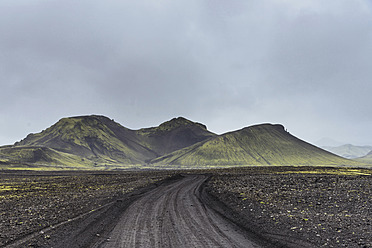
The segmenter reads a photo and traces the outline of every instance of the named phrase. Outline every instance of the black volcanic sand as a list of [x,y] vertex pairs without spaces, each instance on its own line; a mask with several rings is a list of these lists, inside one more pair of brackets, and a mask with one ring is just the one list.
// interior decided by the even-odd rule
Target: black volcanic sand
[[[50,239],[50,233],[41,231],[62,222],[68,221],[79,215],[92,212],[133,190],[143,187],[170,176],[172,172],[76,172],[38,172],[16,171],[1,171],[0,177],[0,247],[33,233],[40,233],[41,239]],[[28,241],[27,246],[31,244]]]
[[[279,247],[300,247],[301,242],[294,242],[292,246],[290,241],[302,240],[306,244],[310,243],[314,247],[372,247],[372,170],[323,168],[291,167],[253,167],[241,169],[230,169],[206,171],[198,171],[198,173],[208,173],[212,176],[205,186],[206,197],[200,199],[207,204],[212,205],[229,219],[262,237],[275,242]],[[17,247],[49,247],[65,237],[74,236],[80,238],[81,230],[85,234],[83,238],[88,240],[99,238],[97,228],[108,229],[111,222],[110,216],[121,216],[117,209],[124,209],[135,197],[140,197],[140,193],[131,200],[131,194],[144,186],[148,186],[141,191],[145,192],[153,183],[181,172],[177,171],[122,172],[36,172],[0,171],[0,247],[11,243]],[[88,235],[84,228],[92,223],[99,223],[100,227],[88,228]],[[25,238],[26,242],[17,246],[17,242]],[[66,222],[60,228],[50,229],[50,228]],[[113,207],[102,207],[115,201]],[[76,222],[73,218],[81,216]],[[29,234],[36,234],[30,238]]]
[[372,247],[372,170],[344,169],[331,169],[303,168],[250,168],[237,170],[233,173],[226,171],[220,175],[212,177],[207,186],[207,191],[224,203],[233,211],[230,217],[246,228],[278,241],[285,237],[289,237],[306,241],[310,243],[315,247]]

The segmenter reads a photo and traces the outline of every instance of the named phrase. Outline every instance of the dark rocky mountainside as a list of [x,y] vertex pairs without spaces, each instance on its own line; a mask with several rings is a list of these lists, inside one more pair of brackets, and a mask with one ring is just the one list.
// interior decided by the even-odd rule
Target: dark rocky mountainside
[[175,118],[162,124],[157,127],[147,128],[141,129],[136,132],[140,137],[143,143],[148,147],[154,151],[159,155],[163,155],[175,151],[216,136],[217,135],[207,130],[206,126],[202,124],[193,122],[182,117],[178,117],[180,118]]

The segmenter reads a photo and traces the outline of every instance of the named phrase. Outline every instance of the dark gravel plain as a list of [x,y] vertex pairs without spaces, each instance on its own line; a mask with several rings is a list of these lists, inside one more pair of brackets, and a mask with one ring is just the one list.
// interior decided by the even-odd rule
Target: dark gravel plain
[[40,232],[44,239],[51,238],[47,232],[43,235],[43,230],[63,222],[68,221],[80,215],[91,212],[133,190],[143,187],[170,176],[173,172],[78,172],[74,171],[64,172],[1,171],[0,176],[0,247],[7,245],[29,234]]
[[263,235],[280,241],[280,237],[291,237],[309,242],[315,247],[372,247],[372,170],[339,168],[284,167],[280,168],[266,167],[268,168],[249,168],[226,171],[212,177],[207,186],[208,191],[234,211],[238,222],[249,229],[259,230]]
[[[98,209],[118,199],[124,199],[128,193],[181,173],[206,174],[212,175],[203,188],[210,196],[226,206],[227,217],[249,230],[278,243],[282,240],[301,240],[315,247],[372,247],[372,170],[365,169],[306,167],[251,167],[231,169],[195,171],[142,171],[132,172],[118,171],[100,172],[80,172],[75,171],[55,172],[0,171],[0,247],[11,245],[15,247],[41,247],[51,241],[58,230],[45,231],[59,224],[91,212],[98,213]],[[15,244],[31,234],[37,234],[37,236],[19,246]]]

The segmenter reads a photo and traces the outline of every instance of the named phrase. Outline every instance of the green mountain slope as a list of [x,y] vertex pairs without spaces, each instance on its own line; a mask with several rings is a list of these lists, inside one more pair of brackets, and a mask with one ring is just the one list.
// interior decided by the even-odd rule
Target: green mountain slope
[[7,147],[3,148],[0,148],[0,163],[7,165],[17,165],[24,168],[31,167],[47,167],[78,168],[82,168],[92,166],[92,163],[87,160],[85,160],[78,156],[54,150],[54,149],[43,147]]
[[29,135],[24,139],[11,146],[0,147],[0,166],[9,165],[53,167],[64,168],[120,168],[139,167],[145,168],[164,167],[212,167],[259,165],[335,165],[359,166],[360,162],[345,159],[307,143],[293,136],[284,130],[283,126],[279,125],[265,124],[248,127],[241,130],[220,135],[214,134],[207,130],[205,125],[188,120],[182,117],[172,119],[156,127],[133,130],[126,128],[106,117],[93,115],[64,118],[42,132]]
[[135,131],[126,128],[104,116],[99,116],[93,115],[91,116],[85,116],[66,118],[62,119],[52,126],[40,133],[28,135],[25,139],[15,144],[15,147],[22,147],[26,146],[39,147],[47,147],[62,152],[75,155],[88,159],[97,163],[111,163],[134,164],[140,164],[145,160],[157,157],[155,152],[140,144]]
[[193,167],[216,166],[255,165],[356,165],[357,163],[340,157],[316,147],[297,138],[286,132],[282,125],[261,124],[245,128],[241,130],[224,134],[199,143],[153,160],[152,163],[157,166],[188,166]]
[[41,165],[49,164],[53,165],[70,166],[75,163],[77,167],[81,166],[96,167],[125,166],[142,165],[155,158],[170,152],[183,148],[216,135],[208,131],[204,125],[192,122],[184,118],[175,118],[156,127],[137,130],[131,130],[122,126],[106,117],[102,116],[93,115],[91,116],[83,116],[64,118],[59,121],[47,129],[37,134],[31,134],[21,141],[16,143],[12,146],[2,147],[0,153],[0,162],[5,163],[19,163]]
[[322,148],[333,153],[345,158],[351,159],[356,158],[362,157],[369,153],[371,150],[372,152],[372,146],[356,146],[349,144],[344,144],[346,145],[336,146],[338,147],[327,146],[323,146]]

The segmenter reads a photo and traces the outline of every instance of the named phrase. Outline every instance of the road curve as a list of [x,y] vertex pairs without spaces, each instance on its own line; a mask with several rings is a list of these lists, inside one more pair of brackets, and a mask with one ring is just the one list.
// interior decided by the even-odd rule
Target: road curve
[[207,177],[202,175],[189,175],[171,184],[162,185],[146,193],[127,208],[106,241],[100,244],[100,247],[110,248],[125,247],[175,247],[179,248],[184,247],[243,247],[247,248],[254,247],[261,247],[248,239],[242,230],[216,213],[200,201],[200,187]]

